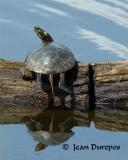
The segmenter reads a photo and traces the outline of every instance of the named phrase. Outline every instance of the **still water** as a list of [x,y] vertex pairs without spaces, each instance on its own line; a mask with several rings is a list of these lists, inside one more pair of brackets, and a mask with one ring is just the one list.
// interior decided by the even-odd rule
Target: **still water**
[[[56,41],[66,45],[71,49],[78,61],[95,63],[101,61],[114,61],[124,59],[128,59],[128,0],[59,0],[0,0],[0,58],[22,61],[25,59],[27,52],[39,44],[41,42],[33,32],[33,26],[38,25],[46,29],[53,37]],[[25,159],[30,160],[55,160],[59,159],[68,160],[72,159],[75,160],[81,160],[85,159],[90,160],[94,159],[99,160],[99,159],[110,160],[128,160],[128,144],[127,125],[126,121],[128,120],[126,114],[121,120],[118,125],[118,120],[111,122],[107,119],[102,119],[99,124],[93,119],[89,120],[89,113],[84,112],[86,118],[82,122],[74,117],[73,113],[66,112],[69,118],[65,117],[65,113],[59,113],[62,111],[55,111],[54,115],[49,111],[42,115],[38,115],[34,117],[25,117],[21,122],[13,119],[12,124],[4,124],[1,119],[0,132],[0,160],[21,160]],[[115,148],[109,151],[104,149],[100,150],[92,150],[92,144],[96,144],[98,146],[114,146]],[[68,149],[64,150],[62,144],[66,144],[70,145]],[[10,123],[11,119],[5,123]],[[48,123],[43,123],[43,120]],[[48,119],[47,116],[52,118]],[[83,150],[80,146],[84,147]],[[14,121],[17,124],[13,124]],[[112,124],[109,126],[106,124]]]

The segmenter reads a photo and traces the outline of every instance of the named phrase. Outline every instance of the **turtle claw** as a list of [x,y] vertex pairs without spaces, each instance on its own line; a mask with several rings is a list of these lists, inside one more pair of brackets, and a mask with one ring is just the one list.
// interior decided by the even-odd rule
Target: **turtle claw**
[[32,73],[33,72],[28,69],[29,68],[24,67],[21,67],[20,70],[21,75],[24,80],[32,80],[34,78]]

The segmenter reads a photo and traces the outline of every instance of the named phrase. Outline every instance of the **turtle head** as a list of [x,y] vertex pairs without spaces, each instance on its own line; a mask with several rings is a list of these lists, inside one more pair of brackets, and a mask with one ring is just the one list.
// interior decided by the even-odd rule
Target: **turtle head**
[[40,143],[38,143],[35,147],[35,151],[39,151],[44,149],[48,146],[47,145]]
[[47,33],[45,32],[46,31],[41,28],[37,26],[35,26],[34,29],[34,31],[40,39],[43,39],[46,35],[47,37]]
[[37,35],[42,41],[44,43],[48,43],[53,42],[53,40],[49,33],[48,33],[44,30],[38,26],[35,26],[34,29],[34,31]]

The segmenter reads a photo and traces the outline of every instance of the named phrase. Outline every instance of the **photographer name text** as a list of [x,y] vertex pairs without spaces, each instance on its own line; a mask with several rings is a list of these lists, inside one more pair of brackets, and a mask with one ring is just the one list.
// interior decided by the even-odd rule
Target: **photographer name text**
[[98,151],[108,151],[108,152],[112,151],[116,151],[120,150],[120,145],[105,145],[93,144],[87,145],[73,144],[71,145],[65,144],[62,145],[63,150],[73,149],[71,150],[76,151],[83,151],[87,150]]

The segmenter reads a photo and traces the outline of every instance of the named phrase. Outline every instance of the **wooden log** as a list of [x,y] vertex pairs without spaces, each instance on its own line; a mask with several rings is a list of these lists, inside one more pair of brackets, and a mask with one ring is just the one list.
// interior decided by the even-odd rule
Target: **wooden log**
[[[30,91],[35,82],[34,78],[33,76],[33,81],[30,80],[26,81],[22,79],[22,77],[21,73],[25,66],[25,64],[21,62],[13,62],[4,60],[0,60],[0,112],[28,112],[38,110],[42,110],[46,108],[51,105],[52,105],[51,102],[53,102],[53,97],[51,93],[51,88],[48,80],[46,76],[42,77],[43,84],[44,87],[42,92],[35,92],[31,93]],[[71,71],[66,72],[66,79],[67,83],[72,90],[74,94],[68,94],[58,88],[59,75],[55,75],[54,80],[54,93],[55,91],[54,102],[55,106],[59,106],[63,101],[63,105],[74,108],[79,108],[83,109],[88,108],[88,93],[87,95],[88,89],[88,64],[85,64],[77,63]]]
[[[69,87],[73,90],[74,94],[69,95],[64,92],[58,88],[59,75],[55,75],[54,80],[54,85],[55,95],[54,99],[55,103],[55,106],[59,106],[63,100],[66,106],[69,106],[73,108],[82,109],[86,110],[89,106],[92,101],[92,110],[94,107],[94,103],[96,104],[96,108],[101,108],[106,106],[108,108],[112,108],[116,106],[116,108],[122,108],[126,109],[128,105],[127,106],[128,88],[128,61],[121,61],[123,62],[105,63],[98,63],[93,66],[94,74],[93,78],[93,71],[89,68],[93,67],[91,65],[78,63],[71,71],[66,72],[66,80]],[[32,82],[31,80],[26,81],[22,79],[21,72],[24,67],[25,67],[24,63],[20,62],[13,62],[4,60],[0,60],[0,111],[2,112],[6,111],[7,112],[23,112],[33,110],[41,110],[47,108],[49,104],[49,101],[53,100],[53,96],[51,94],[51,88],[46,76],[41,79],[44,81],[44,91],[40,92],[34,92],[34,94],[30,94],[31,87],[35,82],[34,77]],[[94,100],[96,97],[96,103]]]
[[102,63],[98,63],[93,66],[94,70],[95,91],[96,103],[96,108],[98,109],[107,107],[105,108],[109,109],[113,108],[115,109],[119,108],[127,110],[128,108],[128,61],[122,61],[118,62]]
[[[128,130],[127,126],[128,96],[128,61],[121,61],[123,62],[105,63],[98,63],[92,66],[91,65],[78,63],[78,65],[73,68],[74,69],[66,73],[66,80],[68,84],[74,91],[74,95],[70,95],[65,93],[56,86],[59,80],[59,76],[55,74],[54,80],[54,84],[55,96],[54,98],[56,106],[59,106],[61,102],[60,100],[61,98],[65,99],[65,106],[66,104],[70,109],[71,105],[77,109],[73,113],[73,117],[76,121],[77,125],[84,126],[89,126],[93,120],[97,128],[102,129],[117,130],[124,131]],[[31,87],[35,82],[35,77],[33,77],[33,81],[29,80],[26,81],[22,79],[21,73],[25,66],[23,62],[13,62],[4,60],[0,60],[0,124],[11,123],[22,123],[22,120],[25,116],[34,117],[38,116],[39,112],[41,114],[44,109],[48,107],[48,102],[52,99],[50,86],[46,77],[41,78],[45,82],[44,91],[30,94]],[[85,112],[88,108],[92,112]],[[92,107],[89,106],[92,100]],[[30,72],[31,76],[34,75]],[[93,69],[94,71],[94,77],[93,74]],[[50,96],[47,95],[50,94]]]
[[112,62],[106,63],[108,62],[101,63],[97,63],[93,65],[94,75],[93,80],[94,78],[94,85],[95,105],[94,118],[93,120],[95,124],[96,128],[104,130],[119,131],[128,131],[128,115],[128,66],[128,61],[121,61],[117,62]]

